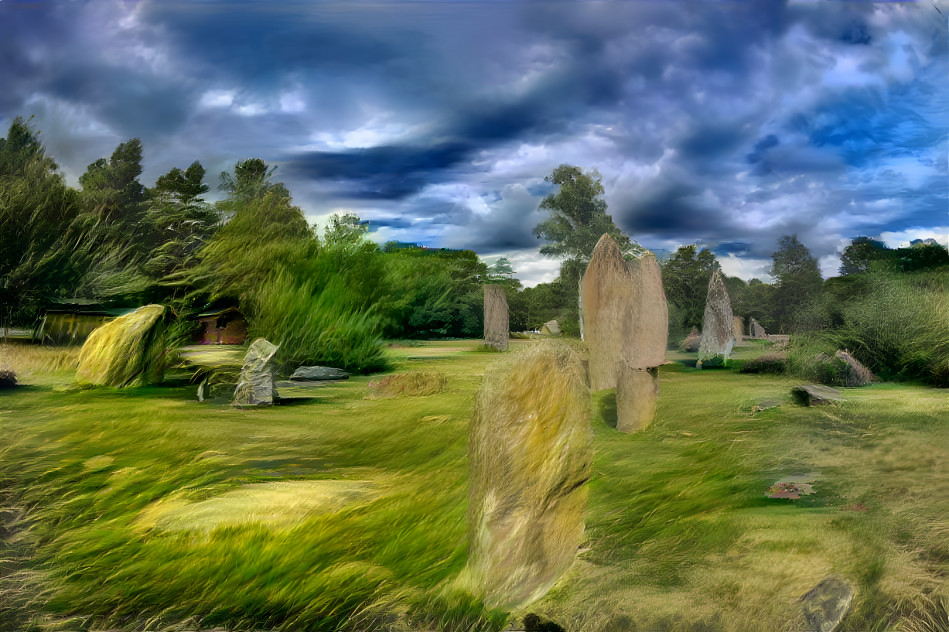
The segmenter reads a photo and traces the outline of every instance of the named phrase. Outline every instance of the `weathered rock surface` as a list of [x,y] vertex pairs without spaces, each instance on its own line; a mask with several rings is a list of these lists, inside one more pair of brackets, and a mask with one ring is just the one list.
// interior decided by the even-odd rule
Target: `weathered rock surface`
[[736,341],[736,344],[742,341],[744,337],[744,319],[739,316],[733,316],[733,335]]
[[509,313],[507,301],[502,286],[494,284],[485,284],[484,289],[484,344],[500,351],[507,350],[509,345]]
[[0,368],[0,389],[9,388],[14,388],[17,384],[17,379],[15,373],[12,369],[4,369]]
[[847,365],[846,378],[846,386],[866,386],[878,378],[874,374],[848,352],[841,350],[835,352],[835,357]]
[[835,404],[844,400],[842,393],[838,390],[834,388],[822,385],[814,384],[797,385],[791,389],[792,396],[802,405],[809,406]]
[[468,519],[470,543],[468,564],[458,581],[464,588],[485,599],[487,606],[508,608],[527,603],[541,597],[571,564],[582,537],[592,459],[592,433],[589,421],[590,395],[579,356],[567,346],[553,341],[535,345],[488,367],[475,400],[474,416],[469,431],[470,485]]
[[617,422],[617,430],[627,433],[631,433],[643,430],[654,422],[659,391],[658,370],[654,368],[650,369],[638,369],[623,365],[621,369],[616,390]]
[[557,320],[551,320],[543,324],[541,328],[540,333],[547,335],[559,335],[562,333],[559,324]]
[[272,405],[277,397],[277,393],[274,383],[274,366],[272,360],[279,347],[262,338],[257,338],[250,346],[245,356],[239,382],[235,389],[232,405],[237,406]]
[[664,362],[667,342],[668,311],[658,262],[651,253],[627,262],[615,241],[605,233],[598,242],[582,280],[582,310],[584,326],[584,339],[590,351],[589,367],[591,388],[597,390],[616,387],[621,362],[631,367],[644,369],[659,366]]
[[163,305],[145,305],[95,329],[86,340],[80,352],[76,381],[81,385],[109,386],[122,388],[160,382],[163,377],[165,358],[165,340],[170,312]]
[[733,315],[728,294],[721,276],[720,272],[716,270],[712,273],[709,284],[705,311],[703,319],[702,336],[699,349],[697,367],[720,365],[726,362],[735,344],[735,339],[733,329]]
[[800,601],[800,615],[792,627],[793,632],[833,632],[839,625],[847,613],[854,595],[853,589],[844,581],[835,577],[828,577],[804,595]]
[[301,366],[295,370],[289,379],[293,381],[315,381],[348,379],[350,374],[343,370],[334,367],[314,366]]
[[389,399],[403,397],[425,396],[443,392],[447,387],[447,378],[444,374],[434,371],[412,371],[404,373],[396,374],[369,381],[367,399]]
[[749,329],[750,337],[756,339],[760,339],[767,338],[767,334],[764,328],[752,317],[749,324]]

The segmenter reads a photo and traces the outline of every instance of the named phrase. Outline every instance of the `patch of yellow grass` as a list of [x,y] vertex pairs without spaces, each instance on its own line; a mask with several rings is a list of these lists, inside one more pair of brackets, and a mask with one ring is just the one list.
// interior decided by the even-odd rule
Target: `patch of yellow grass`
[[306,480],[302,481],[279,481],[246,485],[204,501],[188,502],[181,497],[162,500],[152,504],[139,514],[136,523],[142,529],[154,529],[167,532],[194,531],[209,532],[219,527],[256,523],[272,528],[285,528],[301,522],[310,515],[332,513],[354,505],[366,503],[378,497],[381,491],[374,482],[363,480]]

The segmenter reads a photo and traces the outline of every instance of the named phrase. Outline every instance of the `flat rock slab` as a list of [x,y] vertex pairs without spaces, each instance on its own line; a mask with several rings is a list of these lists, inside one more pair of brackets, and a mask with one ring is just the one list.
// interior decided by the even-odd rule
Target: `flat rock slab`
[[290,377],[290,381],[310,381],[337,380],[348,379],[350,374],[343,370],[338,368],[321,366],[300,366]]
[[791,393],[795,400],[801,404],[807,406],[836,404],[845,400],[842,393],[838,390],[834,388],[822,385],[813,384],[797,385],[791,389]]
[[792,628],[793,632],[834,632],[847,613],[854,594],[853,589],[844,581],[835,577],[828,577],[823,580],[800,599],[801,616]]
[[783,403],[779,400],[765,400],[752,406],[752,414],[779,407]]

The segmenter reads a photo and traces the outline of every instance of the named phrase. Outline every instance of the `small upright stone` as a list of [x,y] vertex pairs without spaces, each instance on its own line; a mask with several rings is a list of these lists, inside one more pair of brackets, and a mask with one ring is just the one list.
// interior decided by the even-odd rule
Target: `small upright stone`
[[625,365],[621,368],[616,391],[617,421],[616,429],[625,433],[631,433],[646,429],[655,419],[659,390],[658,369],[654,368],[646,369],[639,369]]
[[751,318],[749,323],[750,337],[756,339],[762,339],[767,338],[767,334],[764,328],[760,325],[756,319]]
[[507,301],[502,286],[494,284],[485,284],[484,289],[484,344],[499,351],[507,351],[509,344],[509,313]]
[[551,320],[545,323],[544,323],[540,331],[541,334],[548,335],[561,335],[561,330],[559,324],[557,320]]
[[729,297],[720,273],[717,269],[712,274],[710,279],[704,316],[703,321],[702,334],[698,355],[697,367],[719,366],[726,362],[733,348],[735,341],[733,330],[733,317]]
[[589,421],[590,397],[581,360],[570,347],[553,341],[540,343],[488,367],[475,401],[468,446],[470,481],[468,517],[469,537],[469,562],[458,580],[461,587],[479,596],[490,608],[509,608],[528,603],[542,596],[572,563],[582,537],[592,459],[592,432]]
[[820,582],[800,599],[800,612],[798,618],[790,628],[794,632],[832,632],[837,629],[848,611],[854,595],[853,589],[844,581],[836,577],[828,577]]
[[277,393],[274,384],[274,367],[272,361],[274,355],[279,347],[262,338],[258,338],[250,346],[245,356],[239,382],[235,388],[233,406],[272,405],[277,397]]
[[741,342],[744,337],[744,319],[739,316],[733,316],[733,334],[736,341],[736,344]]

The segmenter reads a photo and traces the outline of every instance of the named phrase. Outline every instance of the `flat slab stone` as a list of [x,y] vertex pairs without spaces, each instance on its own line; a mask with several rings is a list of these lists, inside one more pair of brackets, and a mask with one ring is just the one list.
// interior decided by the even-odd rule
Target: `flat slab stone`
[[337,380],[348,379],[350,374],[343,370],[338,368],[321,366],[300,366],[290,377],[290,381],[310,381]]
[[812,384],[797,385],[791,389],[791,393],[795,400],[806,406],[825,405],[834,404],[845,401],[841,392],[834,388],[822,385]]

